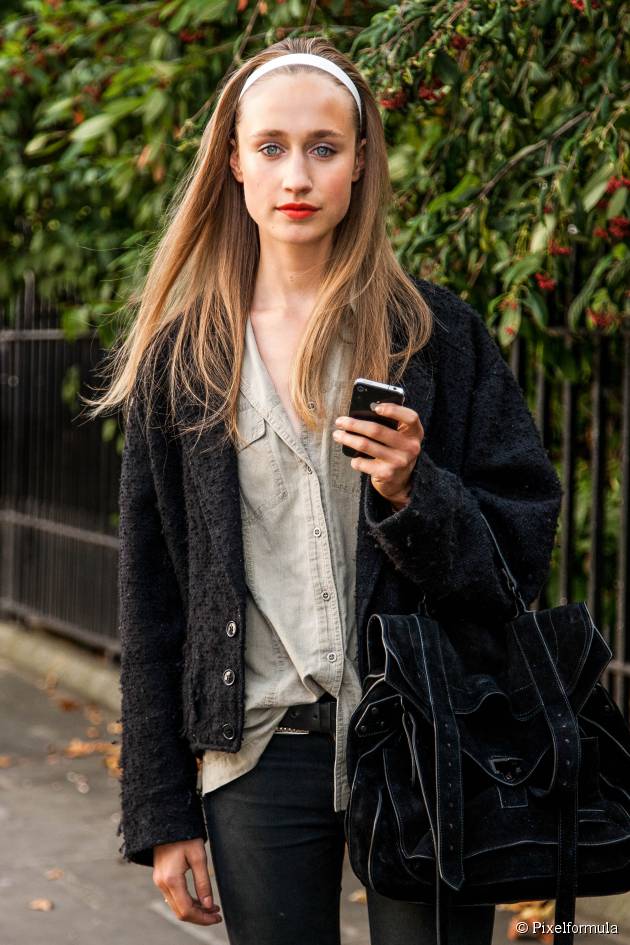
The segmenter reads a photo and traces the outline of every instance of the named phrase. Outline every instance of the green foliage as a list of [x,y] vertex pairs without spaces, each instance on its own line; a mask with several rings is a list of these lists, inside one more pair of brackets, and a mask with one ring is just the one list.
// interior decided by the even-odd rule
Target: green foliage
[[630,316],[628,284],[630,221],[628,214],[630,119],[629,108],[630,4],[617,2],[601,4],[570,0],[552,0],[546,4],[481,2],[466,4],[446,1],[400,3],[374,16],[370,25],[354,39],[350,52],[384,105],[392,175],[398,199],[391,220],[393,242],[406,265],[450,286],[491,318],[502,344],[509,344],[520,331],[533,339],[568,316],[570,328],[587,331],[594,327],[619,328]]
[[629,315],[628,276],[630,272],[628,201],[630,6],[626,1],[600,4],[586,0],[552,0],[546,4],[415,0],[394,5],[331,0],[315,4],[294,0],[184,0],[99,3],[95,0],[26,0],[18,13],[6,10],[0,37],[0,203],[3,208],[0,229],[5,264],[0,272],[0,301],[14,295],[26,270],[34,271],[41,294],[52,297],[67,284],[74,285],[82,306],[64,305],[64,323],[72,336],[96,322],[106,340],[114,334],[106,316],[127,298],[143,269],[170,193],[192,157],[213,104],[217,83],[232,66],[285,34],[323,32],[354,58],[382,104],[396,199],[390,218],[392,240],[404,266],[450,285],[495,321],[499,340],[506,345],[521,331],[534,336],[567,317],[572,328],[618,327]]
[[39,293],[46,298],[60,297],[69,284],[82,304],[61,303],[63,324],[70,338],[97,324],[106,345],[115,334],[110,317],[129,297],[142,274],[170,193],[192,159],[211,110],[219,79],[256,51],[290,32],[324,32],[343,49],[382,4],[328,0],[316,6],[304,1],[188,0],[101,3],[96,0],[24,0],[18,12],[3,8],[0,18],[0,239],[4,264],[0,269],[0,303],[17,295],[27,271],[35,273]]

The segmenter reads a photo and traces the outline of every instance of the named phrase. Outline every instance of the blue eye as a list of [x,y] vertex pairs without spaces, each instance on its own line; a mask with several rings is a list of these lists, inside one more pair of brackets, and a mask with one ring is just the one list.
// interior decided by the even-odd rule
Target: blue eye
[[[328,146],[324,145],[320,145],[315,147],[314,151],[321,151],[322,149],[329,153],[323,155],[321,154],[318,156],[323,157],[328,157],[331,155],[336,153],[333,149]],[[269,154],[268,151],[269,148],[276,148],[280,147],[276,144],[269,144],[264,146],[259,150],[267,156],[272,157],[276,156],[276,154]]]
[[[335,153],[333,149],[328,146],[322,145],[315,147],[315,150],[318,150],[323,149],[333,154]],[[329,155],[325,155],[323,156],[327,156]]]

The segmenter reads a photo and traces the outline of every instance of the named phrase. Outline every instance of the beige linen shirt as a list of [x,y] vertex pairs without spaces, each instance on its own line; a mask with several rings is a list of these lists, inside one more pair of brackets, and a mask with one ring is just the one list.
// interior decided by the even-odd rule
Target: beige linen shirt
[[[338,699],[334,769],[334,810],[345,809],[348,799],[345,745],[349,717],[361,698],[355,612],[355,567],[360,488],[360,476],[331,435],[336,415],[332,405],[349,367],[350,345],[338,339],[327,364],[324,385],[327,416],[325,431],[312,433],[301,423],[299,435],[293,427],[258,350],[252,326],[248,318],[238,406],[238,426],[245,442],[237,451],[246,582],[245,713],[242,747],[236,754],[206,749],[202,759],[202,793],[209,792],[251,770],[256,764],[289,705],[315,702],[326,691]],[[279,735],[275,737],[308,738],[312,735]]]

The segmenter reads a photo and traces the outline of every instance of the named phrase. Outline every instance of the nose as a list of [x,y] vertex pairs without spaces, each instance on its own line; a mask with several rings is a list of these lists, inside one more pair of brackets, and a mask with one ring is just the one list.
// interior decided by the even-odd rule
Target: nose
[[310,190],[311,186],[311,179],[307,159],[303,152],[299,148],[292,151],[288,156],[284,164],[284,186],[286,190],[294,192],[301,192]]

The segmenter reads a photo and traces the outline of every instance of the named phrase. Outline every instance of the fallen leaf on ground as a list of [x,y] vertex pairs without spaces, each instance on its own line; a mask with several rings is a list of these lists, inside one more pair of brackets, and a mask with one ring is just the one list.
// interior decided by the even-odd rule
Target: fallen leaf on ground
[[55,697],[54,701],[59,709],[63,711],[76,711],[81,707],[81,703],[75,699],[63,696],[61,697]]
[[352,892],[348,897],[348,901],[358,903],[366,903],[366,893],[365,889],[359,889]]
[[42,899],[33,899],[29,904],[29,908],[33,910],[40,911],[51,911],[54,907],[53,902],[49,899],[40,898]]
[[116,752],[107,755],[102,759],[110,775],[115,777],[120,778],[122,771],[120,764],[120,751],[118,747],[116,747]]
[[46,870],[45,875],[47,879],[51,880],[55,880],[63,877],[64,873],[63,869],[56,867]]
[[10,767],[13,763],[13,759],[11,755],[0,755],[0,768],[6,768]]
[[112,721],[107,724],[107,729],[108,733],[113,734],[122,734],[122,724],[116,721]]
[[96,753],[110,753],[114,747],[110,742],[98,741],[94,741],[88,742],[78,738],[73,738],[64,750],[64,755],[71,758],[80,757]]
[[98,738],[100,735],[100,729],[95,726],[89,726],[86,730],[86,735],[90,738]]

